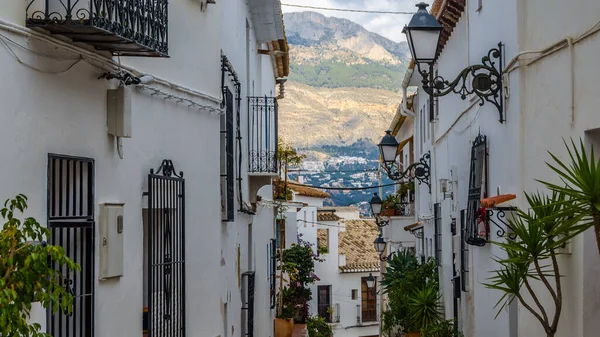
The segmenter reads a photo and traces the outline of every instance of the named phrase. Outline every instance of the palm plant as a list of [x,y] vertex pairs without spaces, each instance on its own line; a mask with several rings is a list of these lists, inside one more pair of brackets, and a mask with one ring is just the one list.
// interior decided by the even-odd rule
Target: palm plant
[[[567,166],[551,153],[556,165],[548,164],[559,176],[566,186],[564,187],[548,182],[541,182],[551,190],[551,195],[545,196],[539,193],[525,194],[528,205],[528,211],[518,210],[514,217],[507,219],[516,239],[503,242],[492,242],[506,252],[506,258],[494,258],[500,267],[490,279],[490,283],[484,284],[489,288],[505,292],[496,305],[499,309],[498,314],[509,304],[516,299],[539,321],[548,337],[555,337],[563,305],[560,268],[557,258],[565,244],[573,238],[597,223],[600,194],[600,162],[596,164],[592,153],[589,161],[582,143],[579,151],[573,142],[573,150],[567,147],[572,163]],[[542,283],[550,295],[554,306],[553,310],[547,310],[540,301],[540,295],[533,287],[533,283]],[[528,294],[533,302],[526,300],[524,294]]]
[[417,289],[410,298],[409,306],[410,310],[410,318],[414,325],[420,327],[421,330],[429,327],[442,321],[443,319],[441,313],[443,309],[440,304],[441,294],[439,293],[437,285],[433,284],[434,285],[429,285],[421,289]]
[[583,141],[580,139],[579,150],[572,139],[571,141],[572,149],[565,142],[571,162],[568,166],[557,157],[550,152],[555,164],[546,163],[552,170],[557,173],[564,184],[564,187],[550,182],[539,181],[551,190],[566,195],[571,199],[572,205],[571,210],[578,215],[583,217],[588,216],[592,216],[591,223],[595,227],[596,240],[599,253],[600,253],[600,160],[596,161],[593,146],[591,147],[590,156],[587,155]]

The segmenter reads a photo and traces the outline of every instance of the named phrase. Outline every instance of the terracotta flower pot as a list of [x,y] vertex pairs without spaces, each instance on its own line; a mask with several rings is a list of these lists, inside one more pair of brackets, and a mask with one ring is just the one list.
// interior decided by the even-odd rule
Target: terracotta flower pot
[[408,337],[421,337],[421,332],[409,332],[408,335]]
[[291,337],[292,335],[294,324],[294,320],[292,319],[286,319],[276,318],[275,321],[275,337]]

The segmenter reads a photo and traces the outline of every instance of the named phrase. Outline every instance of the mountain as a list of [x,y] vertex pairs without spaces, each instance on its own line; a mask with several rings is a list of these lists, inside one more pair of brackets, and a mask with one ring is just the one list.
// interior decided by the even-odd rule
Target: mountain
[[300,148],[312,148],[325,145],[348,146],[361,139],[376,143],[388,126],[401,100],[400,87],[408,61],[409,52],[405,42],[397,43],[368,31],[360,25],[349,20],[326,16],[312,12],[300,12],[298,13],[286,13],[284,17],[290,52],[291,73],[286,86],[286,98],[279,101],[280,113],[280,135],[293,146]]
[[374,88],[398,91],[408,62],[408,48],[406,43],[396,43],[377,34],[368,31],[361,26],[349,20],[326,16],[313,12],[285,13],[285,20],[291,59],[291,73],[290,80],[313,86],[334,88],[345,87],[357,87]]
[[[408,61],[408,51],[406,43],[396,43],[377,34],[368,31],[363,27],[351,21],[309,12],[296,13],[286,13],[284,18],[290,51],[290,63],[291,73],[285,87],[285,99],[279,100],[279,134],[288,143],[307,155],[300,170],[290,178],[302,177],[303,182],[310,185],[330,187],[362,187],[380,184],[376,174],[378,163],[378,150],[376,145],[389,125],[402,98],[399,93]],[[366,205],[375,190],[369,189],[350,189],[341,191],[330,191],[332,198],[326,201],[326,205]],[[393,187],[384,187],[382,197],[393,192]],[[391,183],[384,178],[383,184]]]
[[348,146],[361,139],[366,139],[375,144],[381,137],[384,130],[388,127],[402,96],[393,92],[381,89],[359,88],[316,88],[304,84],[287,82],[286,86],[285,99],[279,101],[280,120],[279,120],[280,134],[285,141],[297,148],[310,148],[327,145],[344,145]]

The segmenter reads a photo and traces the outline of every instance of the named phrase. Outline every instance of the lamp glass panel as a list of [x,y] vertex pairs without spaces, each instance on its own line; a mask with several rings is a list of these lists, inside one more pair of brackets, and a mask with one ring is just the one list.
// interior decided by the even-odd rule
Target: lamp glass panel
[[416,63],[427,62],[431,62],[435,60],[438,47],[439,37],[441,30],[428,30],[410,29],[407,34],[409,38],[411,50],[414,59]]
[[380,146],[380,150],[382,157],[383,161],[387,163],[391,163],[395,161],[397,152],[397,148],[396,146],[386,145],[382,145]]
[[382,208],[382,204],[380,203],[372,203],[371,206],[372,213],[376,216],[378,216],[381,212]]

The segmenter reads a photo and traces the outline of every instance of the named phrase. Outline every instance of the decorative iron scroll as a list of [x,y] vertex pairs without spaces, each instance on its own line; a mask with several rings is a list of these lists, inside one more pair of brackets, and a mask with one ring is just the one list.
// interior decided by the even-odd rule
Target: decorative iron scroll
[[482,58],[481,64],[472,65],[462,70],[459,74],[453,81],[449,81],[440,76],[432,76],[432,66],[430,65],[429,70],[421,68],[420,64],[417,64],[418,70],[422,77],[422,88],[429,94],[434,97],[439,97],[444,96],[452,92],[460,95],[463,100],[470,94],[476,94],[480,100],[480,105],[484,105],[485,101],[495,105],[499,112],[499,120],[502,124],[505,120],[503,112],[502,78],[503,58],[503,44],[499,43],[497,47],[490,49],[487,55]]
[[85,33],[93,35],[98,35],[97,31],[90,31],[87,27],[95,28],[112,33],[118,36],[166,56],[168,52],[168,0],[91,0],[87,2],[76,0],[58,0],[54,1],[40,0],[29,0],[26,9],[26,23],[28,27],[41,27],[57,33]]
[[496,208],[487,210],[486,215],[487,221],[492,223],[498,228],[496,232],[498,237],[502,237],[506,236],[512,240],[516,239],[516,234],[513,233],[512,228],[507,218],[507,212],[511,212],[516,211],[516,208],[510,207],[498,207]]
[[425,183],[428,187],[431,192],[430,175],[430,152],[426,152],[428,153],[424,153],[419,162],[413,164],[407,167],[404,171],[400,170],[396,163],[390,165],[384,164],[383,167],[388,176],[391,180],[398,181],[408,178],[411,179],[416,179],[420,184]]

